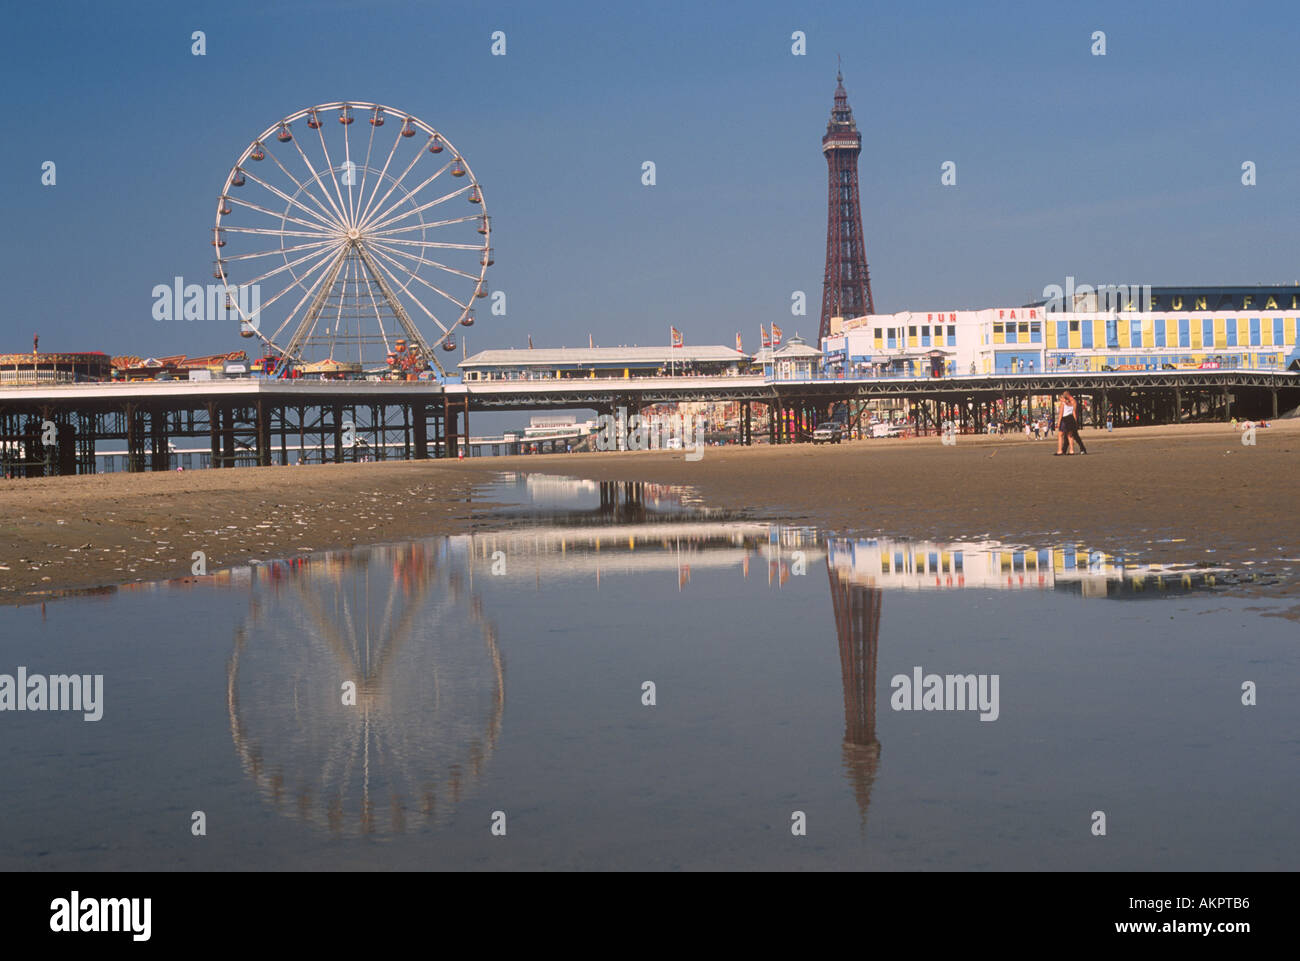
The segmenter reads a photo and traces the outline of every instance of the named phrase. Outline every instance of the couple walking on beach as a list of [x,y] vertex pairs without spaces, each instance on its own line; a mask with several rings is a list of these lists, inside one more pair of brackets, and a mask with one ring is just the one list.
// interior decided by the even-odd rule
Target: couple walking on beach
[[1067,391],[1062,394],[1058,404],[1058,450],[1054,456],[1061,456],[1074,453],[1076,445],[1080,454],[1087,454],[1086,448],[1078,434],[1079,420],[1077,403],[1071,392]]

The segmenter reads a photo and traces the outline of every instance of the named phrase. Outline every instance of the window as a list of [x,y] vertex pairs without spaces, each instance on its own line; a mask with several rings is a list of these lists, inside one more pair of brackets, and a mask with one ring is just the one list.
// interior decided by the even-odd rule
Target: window
[[917,336],[917,328],[914,324],[908,327],[908,336],[913,337]]

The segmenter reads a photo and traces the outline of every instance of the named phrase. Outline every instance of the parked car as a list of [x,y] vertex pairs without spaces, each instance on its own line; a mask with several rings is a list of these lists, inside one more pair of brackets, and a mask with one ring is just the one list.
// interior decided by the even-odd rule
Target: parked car
[[813,444],[826,443],[832,443],[839,444],[842,440],[842,429],[840,425],[836,423],[819,425],[813,432]]

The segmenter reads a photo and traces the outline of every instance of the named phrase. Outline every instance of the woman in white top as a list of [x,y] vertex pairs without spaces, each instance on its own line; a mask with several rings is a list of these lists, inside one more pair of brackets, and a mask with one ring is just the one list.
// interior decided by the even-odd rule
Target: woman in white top
[[1074,453],[1074,447],[1078,447],[1080,453],[1087,454],[1086,448],[1078,434],[1079,421],[1076,412],[1077,406],[1074,396],[1068,390],[1061,395],[1059,407],[1058,455],[1067,453],[1065,446],[1069,441],[1069,453]]

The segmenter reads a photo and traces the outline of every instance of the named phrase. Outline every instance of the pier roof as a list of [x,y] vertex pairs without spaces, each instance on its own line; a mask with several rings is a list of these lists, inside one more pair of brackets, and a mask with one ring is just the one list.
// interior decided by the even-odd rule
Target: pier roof
[[725,345],[673,347],[665,346],[636,347],[543,348],[493,349],[481,351],[460,362],[458,366],[463,369],[490,366],[516,366],[520,367],[598,365],[617,366],[680,363],[732,363],[749,360],[750,356]]

